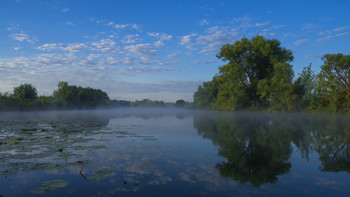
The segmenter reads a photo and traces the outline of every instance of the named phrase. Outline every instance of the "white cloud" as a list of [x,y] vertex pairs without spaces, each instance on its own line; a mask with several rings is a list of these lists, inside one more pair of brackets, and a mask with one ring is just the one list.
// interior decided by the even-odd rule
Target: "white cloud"
[[302,40],[298,40],[293,43],[297,46],[304,45],[309,43],[309,39],[300,39]]
[[177,56],[179,56],[181,54],[176,52],[174,53],[168,54],[167,57],[171,58]]
[[44,51],[48,51],[60,49],[62,50],[63,49],[62,45],[64,44],[58,43],[47,43],[45,44],[44,44],[40,46],[36,47],[36,49]]
[[66,21],[65,24],[72,26],[75,26],[77,24],[75,24],[70,21]]
[[304,56],[306,57],[304,58],[311,59],[321,59],[322,56],[313,54],[308,54]]
[[179,44],[184,46],[189,49],[192,49],[193,45],[192,41],[193,42],[192,38],[198,35],[199,34],[194,33],[192,34],[191,34],[183,36],[180,37],[180,42]]
[[200,23],[201,26],[208,25],[209,25],[209,21],[208,21],[205,19],[203,19]]
[[324,37],[317,40],[318,42],[322,42],[330,40],[335,38],[336,37],[330,35],[325,37]]
[[328,30],[329,31],[319,32],[319,35],[325,35],[333,33],[332,32]]
[[211,27],[206,30],[207,34],[197,35],[199,34],[193,34],[187,35],[180,37],[180,41],[179,44],[186,47],[186,48],[194,50],[195,49],[197,49],[193,47],[202,46],[199,48],[203,49],[198,53],[208,54],[209,53],[216,53],[222,45],[229,43],[233,43],[238,37],[239,33],[236,30],[226,26],[213,26],[215,27]]
[[154,45],[157,47],[162,46],[164,45],[164,41],[167,41],[171,39],[172,37],[172,35],[168,35],[164,33],[160,34],[161,33],[147,33],[149,36],[154,37],[158,39],[158,41],[154,42]]
[[137,30],[141,27],[139,25],[135,24],[115,24],[115,23],[111,21],[107,23],[107,26],[111,26],[116,29],[123,29],[128,28]]
[[108,39],[101,39],[101,40],[97,42],[94,42],[90,45],[92,45],[92,49],[98,51],[104,52],[111,51],[119,51],[119,47],[116,46],[116,42],[114,40]]
[[65,13],[71,10],[69,8],[65,8],[61,10],[64,14]]
[[342,27],[341,27],[333,29],[334,32],[341,31],[349,28],[349,26],[344,26]]
[[303,24],[302,27],[303,30],[308,30],[317,28],[321,25],[313,23],[308,23],[310,24]]
[[74,44],[68,44],[66,47],[62,48],[63,50],[68,51],[73,53],[83,51],[81,50],[86,49],[89,47],[83,43],[76,43]]
[[139,34],[132,34],[128,35],[124,36],[124,37],[121,41],[121,42],[126,44],[130,44],[134,43],[138,41],[141,41],[140,37],[139,39]]
[[350,32],[345,32],[337,34],[334,36],[338,37],[348,35]]
[[13,49],[16,51],[22,49],[22,47],[14,47]]
[[153,46],[150,44],[136,44],[134,45],[128,45],[123,47],[123,48],[127,54],[133,56],[137,57],[146,55],[147,56],[153,56],[157,54],[157,50],[155,50]]
[[196,64],[210,64],[215,63],[218,61],[212,60],[194,60],[193,63]]
[[221,46],[228,43],[232,43],[238,38],[238,34],[239,33],[234,30],[233,31],[227,27],[213,27],[209,30],[210,34],[204,35],[199,35],[196,39],[196,44],[201,45],[203,45],[202,49],[199,53],[216,53]]
[[134,74],[141,73],[155,73],[167,71],[174,71],[174,69],[168,68],[164,68],[156,66],[157,67],[135,67],[121,68],[119,71],[119,73],[126,74],[130,73]]
[[23,42],[25,41],[29,43],[34,43],[38,41],[36,38],[32,37],[27,34],[23,32],[19,33],[15,33],[10,35],[11,38],[18,41]]

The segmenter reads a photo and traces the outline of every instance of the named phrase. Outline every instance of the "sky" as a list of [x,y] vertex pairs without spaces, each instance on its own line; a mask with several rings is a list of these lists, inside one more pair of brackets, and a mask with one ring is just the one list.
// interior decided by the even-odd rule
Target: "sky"
[[350,54],[350,1],[344,0],[314,1],[310,0],[278,1],[268,0],[264,1],[202,0],[168,0],[130,0],[126,1],[116,0],[0,0],[0,92],[12,92],[14,87],[24,83],[30,83],[36,87],[39,95],[51,95],[59,81],[66,81],[71,85],[96,88],[106,91],[111,99],[136,101],[144,98],[173,102],[179,99],[193,102],[193,94],[201,83],[211,80],[225,62],[215,57],[222,45],[235,42],[244,37],[251,38],[257,35],[261,35],[268,39],[278,39],[283,47],[292,51],[294,56],[292,64],[296,78],[303,68],[311,64],[314,71],[318,73],[323,62],[321,59],[324,54],[331,53]]

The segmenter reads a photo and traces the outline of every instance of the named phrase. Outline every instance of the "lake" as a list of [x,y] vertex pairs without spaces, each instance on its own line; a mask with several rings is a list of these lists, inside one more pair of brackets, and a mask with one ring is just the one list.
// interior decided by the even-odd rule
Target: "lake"
[[344,115],[308,114],[258,113],[238,112],[232,113],[172,109],[131,108],[131,109],[42,112],[0,113],[0,196],[177,196],[350,196],[350,118]]

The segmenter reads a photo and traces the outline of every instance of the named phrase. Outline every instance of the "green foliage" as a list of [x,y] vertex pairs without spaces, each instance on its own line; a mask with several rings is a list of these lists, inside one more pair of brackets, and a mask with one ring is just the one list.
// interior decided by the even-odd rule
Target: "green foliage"
[[215,100],[217,96],[218,90],[218,86],[217,79],[215,76],[212,81],[206,82],[199,86],[197,92],[194,93],[194,102],[197,107],[203,108],[207,108],[211,109],[212,107],[212,103],[215,103]]
[[37,97],[37,91],[35,87],[30,84],[24,83],[19,86],[14,88],[13,93],[13,97],[16,99],[21,100],[32,101],[36,99]]
[[[195,94],[194,101],[198,106],[204,105],[200,102],[205,99],[195,99],[199,96],[209,92],[208,98],[210,98],[209,103],[219,109],[224,110],[231,110],[251,108],[262,109],[273,103],[277,103],[282,106],[291,103],[286,97],[286,93],[280,91],[288,91],[292,88],[289,87],[293,76],[293,71],[289,63],[293,60],[292,52],[280,46],[280,42],[276,39],[268,40],[261,36],[257,36],[250,39],[244,38],[232,44],[227,44],[222,47],[217,57],[228,63],[219,68],[219,74],[213,79],[212,83],[216,85],[215,93],[213,95],[209,81],[207,87],[199,87]],[[207,100],[205,105],[209,105]],[[292,108],[288,106],[287,109]]]
[[311,64],[303,69],[296,80],[293,82],[294,73],[290,63],[293,59],[292,52],[282,47],[279,41],[275,39],[269,40],[261,36],[257,36],[250,39],[244,38],[232,44],[227,44],[222,47],[217,57],[227,63],[219,68],[219,72],[211,81],[203,83],[194,94],[194,103],[196,107],[231,111],[236,110],[252,110],[287,111],[315,111],[338,112],[346,112],[350,111],[350,55],[336,54],[327,54],[323,56],[324,63],[321,67],[321,71],[317,76],[311,69]]
[[79,107],[77,108],[84,107],[94,107],[102,105],[107,105],[109,101],[109,97],[108,97],[107,93],[106,93],[99,89],[94,89],[89,87],[85,88],[75,86],[71,86],[66,82],[59,82],[58,85],[58,90],[54,90],[53,96],[57,103],[62,107]]
[[71,86],[66,82],[58,82],[58,90],[53,91],[53,96],[42,96],[38,97],[36,88],[30,84],[22,84],[19,86],[14,88],[13,94],[6,93],[4,94],[0,94],[0,110],[20,110],[43,109],[70,108],[92,108],[100,106],[106,106],[110,104],[108,94],[99,89],[94,89],[89,87],[85,88],[75,86]]
[[323,107],[318,107],[330,111],[341,111],[346,112],[350,110],[350,55],[345,55],[338,53],[340,54],[327,54],[323,56],[324,64],[321,68],[321,71],[317,77],[318,83],[317,89],[318,105],[321,105]]

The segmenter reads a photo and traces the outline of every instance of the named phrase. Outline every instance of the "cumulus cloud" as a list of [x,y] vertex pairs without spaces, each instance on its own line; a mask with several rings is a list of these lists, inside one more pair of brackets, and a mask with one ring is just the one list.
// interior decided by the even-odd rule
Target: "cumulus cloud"
[[338,37],[348,35],[350,32],[345,32],[337,34],[334,36]]
[[149,36],[154,37],[158,39],[155,43],[154,41],[154,45],[158,47],[160,46],[164,46],[164,41],[167,41],[171,39],[172,37],[172,35],[170,35],[163,33],[156,33],[152,32],[154,33],[147,33]]
[[155,73],[167,71],[174,71],[174,69],[168,68],[164,68],[156,66],[157,67],[135,67],[121,68],[119,71],[119,73],[125,74],[130,73],[134,74],[141,73]]
[[116,42],[114,40],[108,39],[101,39],[100,41],[94,42],[91,44],[92,48],[92,50],[94,50],[102,52],[115,51],[119,51],[119,47],[116,46]]
[[194,33],[192,34],[191,34],[183,36],[180,37],[180,42],[179,44],[184,46],[189,49],[193,49],[192,48],[194,44],[193,43],[193,37],[197,36],[199,34]]
[[202,53],[214,53],[218,51],[219,47],[220,47],[225,44],[234,42],[238,37],[238,32],[227,27],[217,27],[217,26],[209,29],[209,34],[205,35],[199,35],[196,39],[197,44],[202,45],[204,45],[203,49],[199,52]]
[[145,55],[148,56],[153,56],[157,54],[157,50],[155,50],[153,45],[149,44],[145,43],[147,44],[142,44],[128,45],[123,47],[124,51],[129,55],[137,57]]
[[44,51],[48,51],[60,49],[63,49],[62,45],[64,44],[61,43],[48,43],[44,44],[40,46],[36,47],[36,49]]
[[308,30],[317,28],[321,25],[313,23],[308,23],[310,24],[303,24],[302,26],[302,30]]
[[23,42],[34,43],[38,41],[37,39],[23,32],[19,33],[15,33],[10,35],[11,38],[18,41]]
[[196,64],[210,64],[215,63],[218,61],[212,60],[194,60],[193,63]]
[[75,24],[70,21],[66,21],[65,23],[66,25],[75,26],[77,24]]
[[47,43],[37,47],[35,48],[42,51],[46,51],[59,50],[68,51],[72,53],[80,52],[81,51],[88,48],[88,46],[86,44],[82,43],[76,43],[68,44],[65,46],[61,43]]
[[268,25],[268,23],[266,22],[264,23],[255,23],[256,28],[257,27],[260,27]]
[[342,31],[349,28],[349,26],[344,26],[342,27],[341,27],[333,29],[333,31],[338,32],[338,31]]
[[71,10],[69,8],[65,8],[61,10],[63,13],[69,12]]
[[205,19],[203,19],[200,23],[201,26],[208,25],[209,25],[209,21],[208,21]]
[[330,40],[335,38],[335,36],[332,36],[331,35],[318,39],[317,40],[318,42],[322,42]]
[[128,28],[137,30],[141,27],[139,25],[135,24],[117,24],[111,21],[112,22],[109,22],[108,21],[107,26],[110,26],[116,29],[123,29]]
[[141,41],[140,37],[139,39],[139,34],[132,34],[124,36],[124,38],[120,41],[125,44],[130,44],[134,43],[138,41]]
[[22,47],[14,47],[13,49],[16,51],[22,49]]
[[86,44],[82,43],[76,43],[74,44],[68,44],[66,47],[62,48],[63,50],[68,51],[73,53],[82,51],[83,50],[89,47]]
[[304,45],[309,43],[309,39],[300,39],[302,40],[298,40],[293,43],[297,46]]

